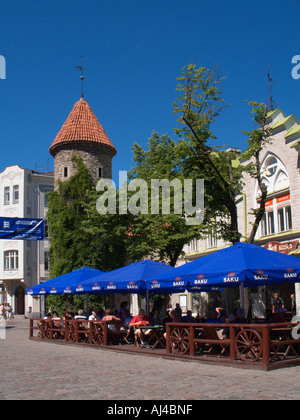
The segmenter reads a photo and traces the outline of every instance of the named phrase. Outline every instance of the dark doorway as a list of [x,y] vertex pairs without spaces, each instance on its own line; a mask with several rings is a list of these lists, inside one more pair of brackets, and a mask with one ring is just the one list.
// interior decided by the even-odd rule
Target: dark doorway
[[18,286],[16,289],[15,294],[15,314],[18,315],[24,315],[25,311],[25,291],[23,287],[22,286]]

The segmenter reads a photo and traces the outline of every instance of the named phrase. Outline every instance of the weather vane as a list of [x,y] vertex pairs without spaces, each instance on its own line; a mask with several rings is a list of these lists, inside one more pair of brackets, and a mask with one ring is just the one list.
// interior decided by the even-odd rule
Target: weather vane
[[77,66],[75,67],[81,71],[82,90],[81,97],[82,98],[84,98],[83,89],[83,82],[84,78],[83,73],[83,56],[81,56],[81,66]]

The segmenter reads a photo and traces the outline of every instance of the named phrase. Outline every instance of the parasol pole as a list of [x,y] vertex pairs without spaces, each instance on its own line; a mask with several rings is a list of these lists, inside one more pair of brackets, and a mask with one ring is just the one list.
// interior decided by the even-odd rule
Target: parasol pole
[[240,290],[241,304],[241,308],[244,309],[245,305],[244,287],[244,282],[241,282]]
[[88,297],[88,293],[86,293],[86,305],[87,319],[89,316],[89,310]]
[[146,315],[149,316],[149,290],[147,287],[146,292]]

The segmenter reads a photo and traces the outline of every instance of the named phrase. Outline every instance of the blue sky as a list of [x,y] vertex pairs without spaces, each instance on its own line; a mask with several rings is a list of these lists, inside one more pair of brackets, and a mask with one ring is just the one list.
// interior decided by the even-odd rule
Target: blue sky
[[172,104],[176,98],[176,78],[180,76],[182,67],[193,62],[200,66],[211,67],[219,64],[221,75],[228,76],[221,86],[225,102],[232,104],[220,115],[213,128],[217,137],[216,144],[237,147],[245,150],[246,144],[242,130],[250,130],[253,125],[246,100],[268,102],[267,67],[271,69],[274,100],[287,116],[292,113],[300,120],[300,81],[291,77],[292,57],[300,53],[300,1],[262,0],[258,1],[222,0],[92,0],[0,0],[0,54],[6,59],[6,80],[0,80],[0,137],[1,145],[0,172],[8,165],[18,164],[31,169],[53,170],[53,159],[47,150],[81,94],[80,73],[75,67],[80,64],[80,56],[84,56],[85,97],[119,153],[113,160],[113,177],[117,180],[118,170],[129,170],[133,165],[131,147],[135,141],[145,147],[152,132],[167,133],[175,139],[176,116],[172,113]]

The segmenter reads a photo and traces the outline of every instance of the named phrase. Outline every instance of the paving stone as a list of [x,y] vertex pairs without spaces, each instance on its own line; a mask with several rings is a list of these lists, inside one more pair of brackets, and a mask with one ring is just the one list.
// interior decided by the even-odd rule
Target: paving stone
[[264,400],[274,399],[281,400],[299,400],[300,366],[265,372],[179,361],[113,352],[80,346],[66,346],[29,340],[29,320],[15,320],[15,328],[7,331],[6,340],[0,340],[0,369],[1,373],[0,400],[46,400],[78,400],[82,399],[109,400],[165,400],[169,401],[200,400],[208,399],[213,400],[225,399],[232,400],[243,400],[247,399]]

